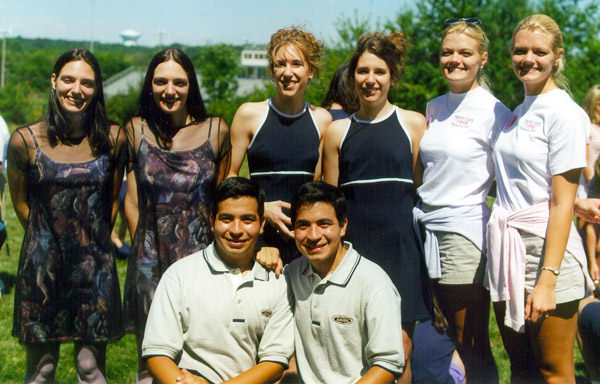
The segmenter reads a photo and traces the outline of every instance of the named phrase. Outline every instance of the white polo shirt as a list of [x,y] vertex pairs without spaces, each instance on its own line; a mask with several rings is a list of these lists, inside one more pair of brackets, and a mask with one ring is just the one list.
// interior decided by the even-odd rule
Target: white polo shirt
[[522,104],[515,109],[515,118],[513,124],[501,131],[494,145],[494,156],[497,184],[497,204],[510,211],[516,211],[550,200],[552,176],[574,169],[586,167],[586,145],[590,122],[589,118],[582,108],[577,105],[566,92],[559,88],[543,94],[534,96],[526,96]]
[[293,325],[286,281],[284,276],[277,278],[257,262],[236,287],[228,275],[240,271],[229,268],[218,255],[213,242],[208,248],[181,259],[168,268],[159,283],[149,312],[142,349],[142,356],[146,358],[159,355],[167,356],[174,360],[180,368],[196,371],[212,382],[221,382],[232,378],[264,361],[271,361],[287,366],[293,351]]
[[513,113],[487,90],[480,86],[465,93],[450,93],[431,100],[427,105],[426,114],[428,126],[420,143],[419,152],[424,168],[423,183],[417,190],[419,196],[426,205],[439,207],[476,205],[484,203],[494,178],[494,167],[492,157],[492,137],[510,122]]
[[306,257],[297,258],[284,269],[293,291],[295,307],[294,311],[296,356],[299,374],[303,383],[315,383],[338,384],[353,383],[360,379],[372,366],[377,365],[398,375],[402,372],[404,364],[400,307],[400,296],[387,274],[376,264],[359,255],[352,247],[351,243],[346,242],[347,251],[337,268],[328,276],[321,280]]

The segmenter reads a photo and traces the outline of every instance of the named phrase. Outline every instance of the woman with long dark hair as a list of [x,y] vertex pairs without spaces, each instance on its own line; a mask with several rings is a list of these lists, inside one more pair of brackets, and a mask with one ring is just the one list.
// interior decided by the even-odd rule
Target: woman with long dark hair
[[119,127],[110,123],[105,115],[101,72],[97,61],[89,50],[75,49],[62,54],[58,59],[51,74],[51,88],[47,116],[42,120],[18,129],[13,133],[9,146],[8,180],[16,215],[26,231],[21,250],[16,289],[13,333],[26,348],[26,383],[40,383],[53,382],[59,355],[60,342],[75,341],[75,360],[79,381],[87,383],[104,383],[106,343],[123,335],[119,286],[110,235],[118,204],[117,198],[121,182],[126,148],[126,137]]
[[[146,319],[155,289],[164,271],[175,261],[204,248],[212,241],[209,208],[216,185],[227,171],[227,156],[229,148],[228,127],[220,118],[208,116],[203,102],[193,65],[185,53],[177,49],[167,49],[155,55],[151,61],[146,74],[140,99],[140,116],[133,118],[126,128],[129,146],[129,163],[127,179],[126,214],[133,241],[127,276],[125,299],[125,310],[135,329],[139,352],[143,338]],[[151,378],[140,360],[138,382],[150,382]]]

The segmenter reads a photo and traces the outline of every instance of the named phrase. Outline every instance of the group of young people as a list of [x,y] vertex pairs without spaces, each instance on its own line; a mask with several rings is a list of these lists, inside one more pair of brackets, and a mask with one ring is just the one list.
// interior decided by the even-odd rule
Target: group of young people
[[[140,114],[121,128],[106,118],[100,68],[92,53],[80,48],[62,54],[53,68],[47,117],[14,132],[9,145],[8,180],[15,210],[25,232],[18,272],[13,333],[25,345],[27,362],[26,383],[53,382],[61,341],[74,340],[78,380],[88,383],[105,383],[106,342],[120,338],[126,329],[136,332],[139,361],[137,381],[261,383],[278,380],[294,352],[300,381],[308,383],[410,383],[415,326],[429,320],[439,305],[464,372],[448,371],[458,381],[489,382],[499,381],[487,334],[491,298],[515,382],[574,382],[573,350],[579,301],[592,286],[582,242],[571,221],[574,210],[592,223],[600,220],[597,200],[576,199],[577,184],[585,162],[590,120],[563,89],[564,49],[559,25],[546,15],[531,15],[520,22],[514,30],[511,46],[513,69],[526,91],[523,103],[512,113],[489,92],[484,72],[488,40],[478,18],[447,19],[440,46],[440,67],[451,91],[428,102],[426,116],[390,104],[387,93],[404,72],[407,37],[399,32],[365,34],[337,80],[346,95],[326,99],[329,110],[304,102],[304,91],[318,71],[322,45],[311,33],[293,27],[276,31],[267,47],[268,69],[277,90],[273,99],[240,105],[231,126],[206,112],[191,60],[180,50],[168,49],[154,56],[147,71],[140,99]],[[132,240],[122,309],[110,234],[117,210],[123,172],[128,173],[125,209]],[[485,202],[495,178],[496,198],[491,214]],[[237,177],[247,156],[251,181]],[[276,277],[282,264],[287,264],[282,277]]]

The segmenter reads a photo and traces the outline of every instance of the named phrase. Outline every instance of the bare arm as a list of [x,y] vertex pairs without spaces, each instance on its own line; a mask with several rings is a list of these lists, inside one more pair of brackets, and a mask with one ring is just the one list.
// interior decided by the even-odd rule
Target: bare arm
[[415,189],[422,184],[422,179],[423,169],[419,154],[420,142],[425,132],[427,126],[427,122],[425,118],[422,114],[412,111],[404,110],[400,109],[400,114],[408,132],[409,132],[412,144],[412,160],[413,180]]
[[395,378],[394,374],[387,370],[378,366],[372,366],[366,373],[366,374],[361,377],[362,378],[355,383],[359,384],[382,384],[393,383]]
[[113,179],[112,203],[111,214],[111,226],[113,226],[119,209],[119,195],[123,177],[123,170],[125,166],[127,146],[127,142],[124,131],[119,126],[113,126],[111,129],[112,139],[114,143],[113,156],[115,156],[117,163],[117,167]]
[[319,107],[311,107],[315,108],[314,112],[315,119],[320,133],[319,150],[319,157],[317,165],[314,172],[314,180],[321,180],[322,174],[323,143],[325,134],[328,127],[332,123],[331,114],[324,109]]
[[231,165],[227,177],[239,176],[239,172],[252,138],[260,123],[261,115],[267,106],[266,102],[260,103],[245,103],[237,110],[232,123],[230,132],[231,142]]
[[146,362],[149,370],[152,375],[159,383],[164,384],[175,384],[178,377],[182,375],[181,371],[172,359],[166,356],[152,356],[147,359]]
[[218,161],[217,167],[218,171],[217,180],[217,185],[226,178],[229,172],[231,163],[231,152],[230,131],[226,122],[220,118],[212,118],[211,124],[218,124],[216,140],[213,140],[213,148],[215,148],[217,152],[216,154]]
[[[581,169],[575,169],[552,177],[552,185],[550,201],[550,211],[545,244],[544,262],[543,267],[560,268],[565,251],[570,232],[576,191]],[[527,299],[525,310],[525,318],[534,322],[538,321],[545,313],[556,308],[556,300],[554,292],[556,277],[551,271],[542,270],[536,286]]]
[[325,133],[323,143],[323,180],[331,185],[338,186],[339,178],[339,152],[342,138],[349,124],[349,119],[343,119],[334,121],[330,124]]
[[23,228],[26,228],[29,214],[29,208],[27,200],[25,170],[27,166],[28,160],[27,146],[24,138],[21,133],[17,131],[12,136],[9,143],[8,152],[8,162],[7,177],[12,201],[15,212]]
[[[134,170],[134,164],[136,156],[135,149],[136,145],[135,141],[134,128],[132,122],[127,124],[126,128],[128,147],[128,159],[126,189],[126,193],[124,205],[125,214],[127,219],[127,223],[131,239],[133,241],[137,227],[137,225],[139,218],[139,213],[137,189],[137,182]],[[137,118],[133,120],[139,121]]]
[[284,367],[278,363],[265,361],[258,364],[252,368],[233,378],[224,382],[224,384],[254,384],[273,383],[279,379],[284,371]]

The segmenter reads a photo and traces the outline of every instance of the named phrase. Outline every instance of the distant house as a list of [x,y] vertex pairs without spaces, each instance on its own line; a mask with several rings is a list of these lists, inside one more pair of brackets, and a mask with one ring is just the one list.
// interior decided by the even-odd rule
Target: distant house
[[268,63],[265,47],[256,45],[251,45],[244,47],[241,53],[241,64],[243,69],[242,78],[261,79],[267,79],[267,74],[266,70]]

